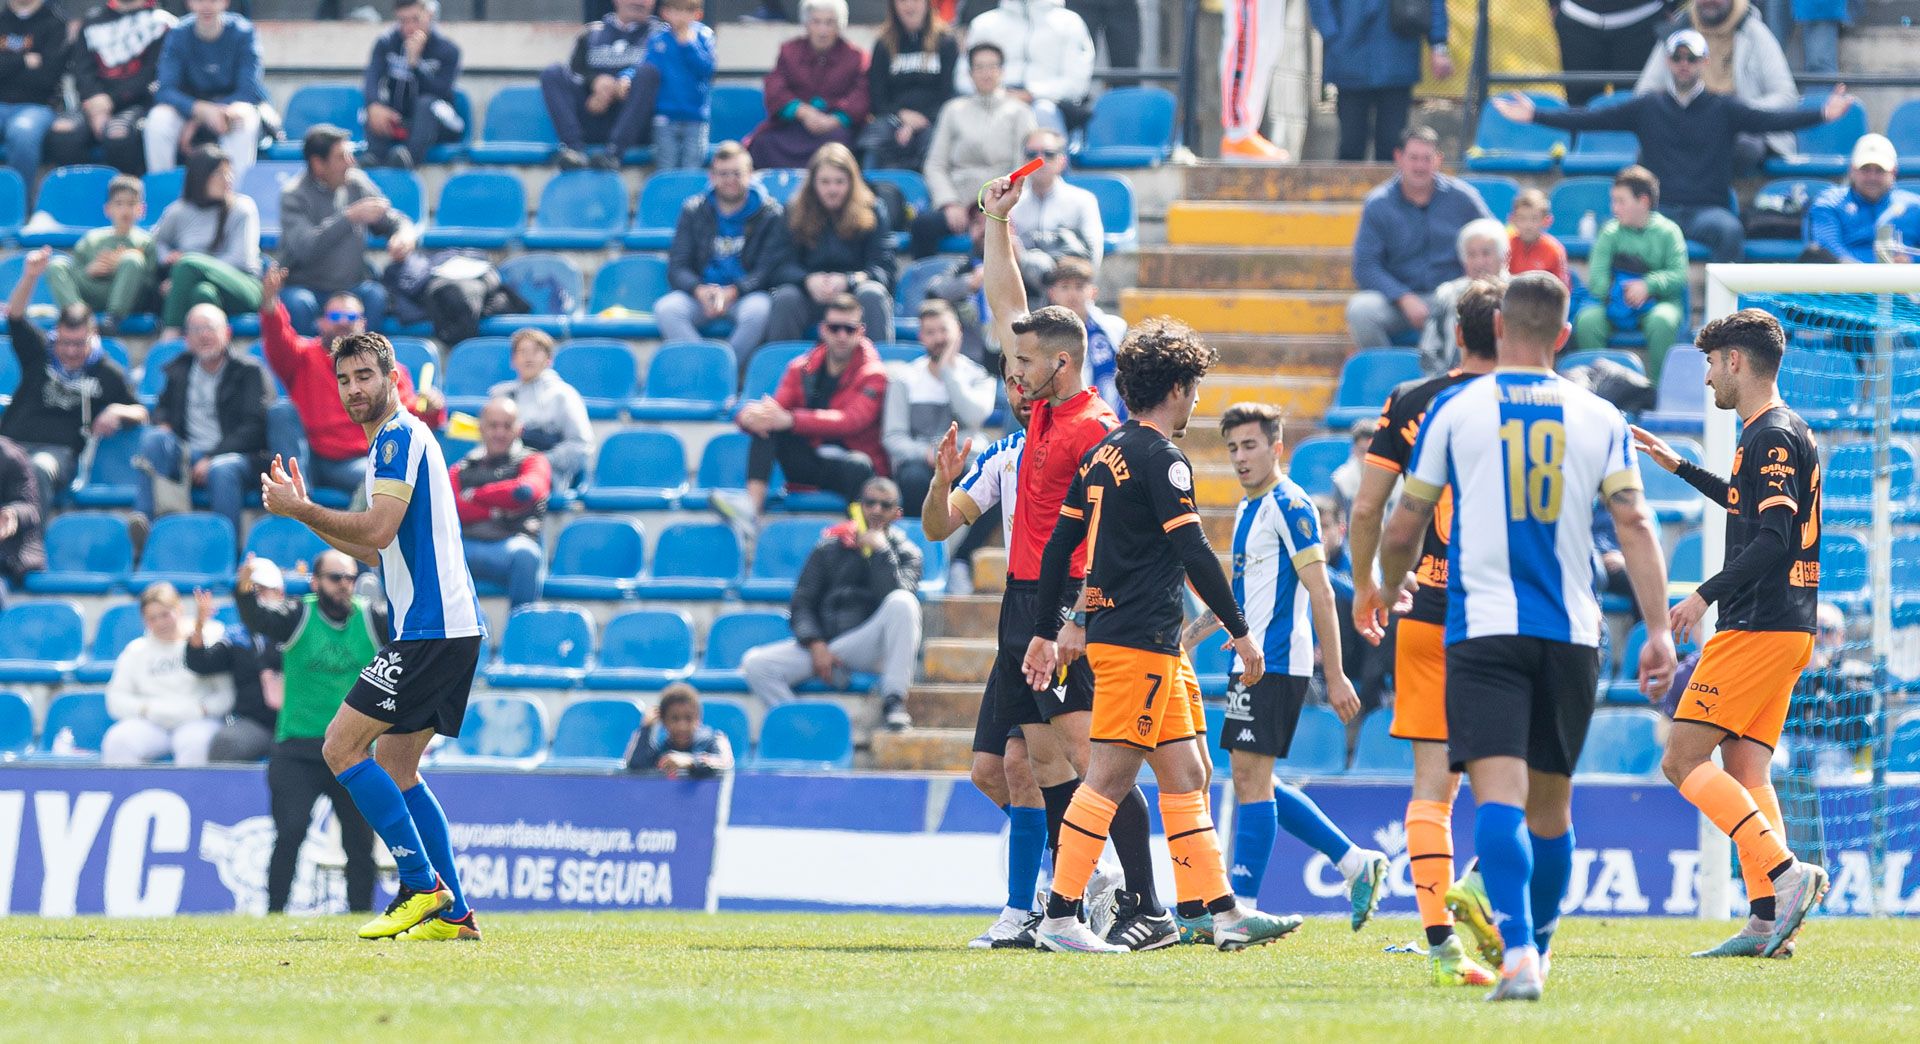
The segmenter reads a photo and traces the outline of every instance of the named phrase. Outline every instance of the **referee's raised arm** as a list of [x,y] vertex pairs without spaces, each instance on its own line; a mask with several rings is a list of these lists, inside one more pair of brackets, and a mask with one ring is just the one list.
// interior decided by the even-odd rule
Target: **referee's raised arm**
[[1018,261],[1018,253],[1010,227],[1009,214],[1022,195],[1022,182],[1000,177],[986,184],[981,191],[980,205],[987,218],[983,246],[983,285],[996,342],[1003,351],[1010,351],[1015,339],[1011,324],[1028,311],[1028,300]]

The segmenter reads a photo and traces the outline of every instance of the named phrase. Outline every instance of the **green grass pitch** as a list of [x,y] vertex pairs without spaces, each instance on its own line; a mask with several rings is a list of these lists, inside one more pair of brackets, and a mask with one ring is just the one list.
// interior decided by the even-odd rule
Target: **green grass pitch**
[[1684,954],[1716,942],[1732,927],[1691,921],[1567,919],[1563,924],[1545,1001],[1491,1008],[1477,990],[1425,986],[1425,958],[1381,952],[1419,934],[1412,918],[1385,919],[1355,936],[1340,920],[1316,919],[1283,943],[1234,955],[1190,947],[1120,958],[965,950],[984,917],[856,915],[483,915],[484,943],[432,945],[358,942],[353,919],[185,918],[154,920],[0,918],[0,1037],[11,1040],[194,1039],[432,1040],[717,1039],[1030,1039],[1454,1040],[1522,1032],[1547,1041],[1658,1040],[1913,1040],[1920,1015],[1920,920],[1814,920],[1791,961],[1691,961]]

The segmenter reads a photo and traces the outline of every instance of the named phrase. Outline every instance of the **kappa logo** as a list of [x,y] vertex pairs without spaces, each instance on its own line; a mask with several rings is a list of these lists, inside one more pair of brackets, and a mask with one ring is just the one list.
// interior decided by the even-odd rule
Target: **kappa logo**
[[396,846],[389,849],[392,855],[398,858],[406,858],[415,854],[414,851],[403,846]]
[[397,707],[394,699],[390,697],[381,701],[378,705],[380,708],[392,712],[397,711]]
[[1236,738],[1236,742],[1253,742],[1256,738],[1250,729],[1242,729]]

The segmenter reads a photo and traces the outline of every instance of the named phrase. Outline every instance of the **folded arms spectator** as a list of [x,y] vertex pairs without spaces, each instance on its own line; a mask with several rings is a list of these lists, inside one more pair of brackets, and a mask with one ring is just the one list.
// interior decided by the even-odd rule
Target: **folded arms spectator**
[[204,141],[217,141],[234,163],[236,178],[253,165],[257,155],[261,123],[260,106],[268,101],[260,42],[252,22],[227,10],[229,0],[189,0],[193,17],[171,29],[161,51],[156,88],[156,104],[148,115],[143,135],[148,172],[169,170],[180,165],[181,155]]
[[487,402],[479,419],[481,444],[450,469],[467,562],[475,579],[504,584],[511,609],[537,600],[542,562],[541,533],[552,483],[547,459],[521,441],[521,428],[514,400],[500,395]]
[[91,162],[96,147],[107,164],[132,175],[145,170],[144,129],[147,116],[155,101],[158,67],[165,40],[179,20],[155,0],[109,0],[87,13],[70,54],[70,67],[79,109],[56,118],[46,140],[47,161],[54,166]]
[[[665,25],[653,17],[654,0],[614,0],[612,12],[581,30],[568,63],[548,66],[539,77],[543,97],[562,147],[556,158],[562,169],[577,169],[588,165],[617,171],[625,151],[649,141],[660,79],[659,68],[645,61],[650,36]],[[586,153],[589,145],[602,146],[590,158]]]
[[655,314],[664,341],[698,340],[701,328],[732,320],[730,340],[737,362],[744,367],[750,354],[764,342],[773,290],[791,249],[781,206],[752,181],[752,162],[742,145],[724,141],[708,163],[709,192],[689,199],[680,211],[669,253],[668,279],[673,289],[655,304]]
[[849,16],[845,0],[803,0],[802,9],[805,34],[780,46],[774,69],[766,76],[764,88],[768,116],[747,139],[754,163],[761,168],[793,168],[805,166],[820,146],[832,142],[851,148],[868,120],[869,102],[865,55],[843,37]]
[[842,294],[852,294],[861,304],[864,323],[871,337],[891,341],[894,256],[890,216],[863,179],[851,151],[835,142],[820,147],[809,165],[807,179],[786,211],[791,249],[786,263],[776,275],[766,338],[773,342],[811,337],[828,301]]
[[394,6],[395,26],[375,41],[362,82],[366,100],[367,156],[370,165],[409,168],[425,160],[429,150],[442,139],[459,137],[465,124],[453,105],[462,62],[460,46],[437,29],[438,0],[397,0]]
[[389,258],[398,261],[410,254],[418,236],[412,224],[356,166],[348,134],[340,128],[322,124],[309,129],[303,143],[304,172],[286,185],[281,194],[281,262],[286,268],[286,287],[280,292],[296,330],[314,332],[319,303],[337,292],[351,292],[365,305],[367,327],[377,330],[386,314],[387,289],[372,276],[365,255],[369,233],[387,237]]
[[1437,171],[1442,158],[1436,134],[1427,127],[1409,127],[1393,155],[1397,174],[1367,194],[1352,255],[1352,274],[1360,290],[1349,299],[1346,310],[1347,330],[1358,348],[1385,347],[1397,335],[1424,328],[1434,306],[1433,293],[1439,285],[1462,274],[1455,243],[1459,230],[1472,220],[1492,216],[1474,187]]

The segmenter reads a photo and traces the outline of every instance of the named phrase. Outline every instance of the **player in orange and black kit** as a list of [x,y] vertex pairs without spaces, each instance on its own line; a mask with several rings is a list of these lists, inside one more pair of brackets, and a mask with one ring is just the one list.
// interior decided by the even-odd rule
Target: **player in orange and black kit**
[[[1248,683],[1257,682],[1265,664],[1200,523],[1194,501],[1192,467],[1168,436],[1185,428],[1215,353],[1182,323],[1159,317],[1138,324],[1118,350],[1117,385],[1133,418],[1109,435],[1082,460],[1043,557],[1037,598],[1049,605],[1066,586],[1071,557],[1084,538],[1088,559],[1086,654],[1095,678],[1089,771],[1065,815],[1045,917],[1036,934],[1041,947],[1064,952],[1124,953],[1128,947],[1096,937],[1076,916],[1084,886],[1092,875],[1120,800],[1132,789],[1143,760],[1154,769],[1182,917],[1196,920],[1211,912],[1214,942],[1223,950],[1270,942],[1299,927],[1300,917],[1273,917],[1236,904],[1208,808],[1206,754],[1197,742],[1192,679],[1180,646],[1184,609],[1182,581],[1190,579],[1202,599],[1226,627]],[[1043,685],[1055,675],[1061,622],[1054,616],[1038,619],[1023,665],[1029,685]]]
[[[1736,411],[1745,424],[1734,459],[1731,483],[1685,460],[1657,437],[1635,427],[1635,440],[1648,455],[1727,510],[1724,567],[1672,610],[1673,632],[1683,642],[1699,625],[1709,603],[1719,603],[1718,629],[1706,644],[1677,711],[1662,766],[1668,779],[1735,842],[1752,909],[1748,925],[1727,941],[1694,957],[1785,956],[1803,920],[1824,894],[1829,882],[1823,868],[1796,860],[1788,847],[1778,799],[1770,782],[1770,766],[1797,682],[1811,655],[1818,603],[1821,479],[1818,446],[1804,421],[1778,396],[1777,375],[1786,344],[1779,321],[1760,309],[1745,309],[1706,324],[1695,339],[1708,360],[1707,383],[1719,408]],[[1714,748],[1721,750],[1724,769],[1711,761]]]

